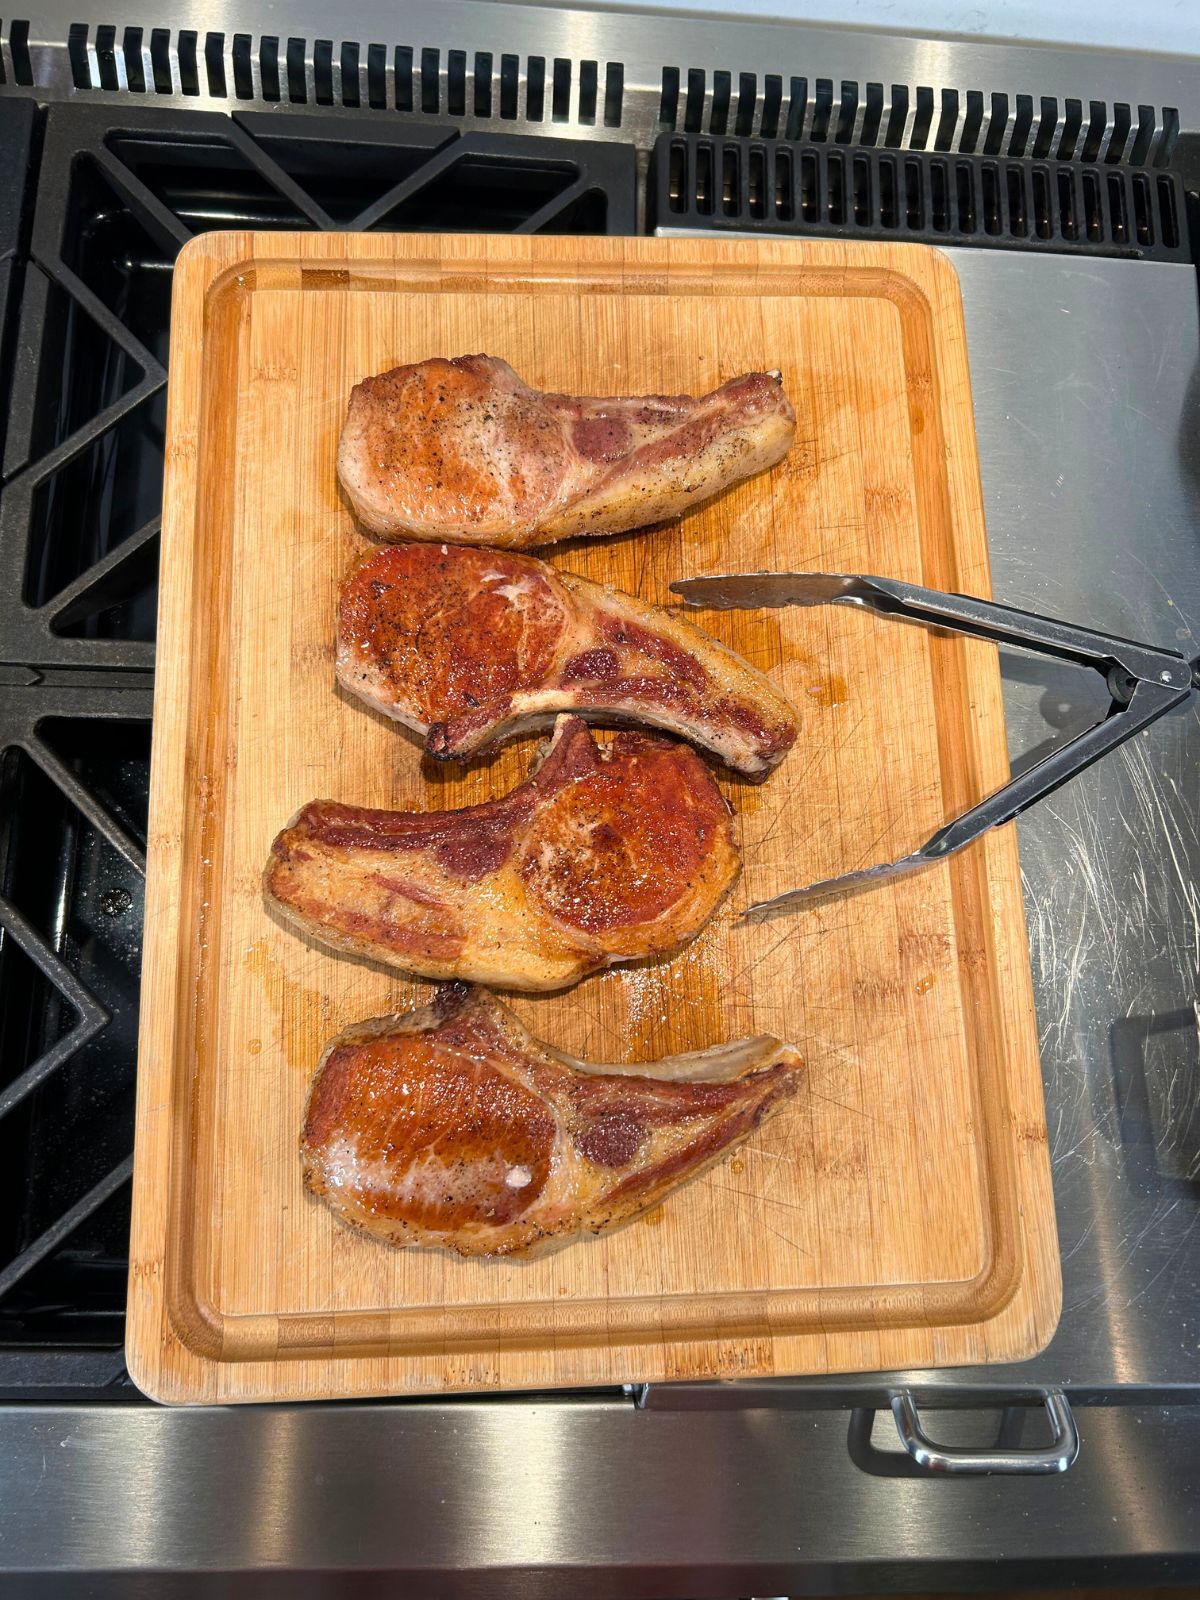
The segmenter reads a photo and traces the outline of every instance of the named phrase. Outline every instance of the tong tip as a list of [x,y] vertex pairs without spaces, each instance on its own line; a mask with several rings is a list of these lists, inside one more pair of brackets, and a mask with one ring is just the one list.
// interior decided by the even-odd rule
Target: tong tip
[[880,863],[832,878],[815,881],[806,886],[781,893],[767,900],[755,902],[745,908],[736,919],[737,924],[760,921],[785,912],[811,909],[830,900],[843,898],[871,888],[892,877],[900,877],[934,864],[937,858],[918,851],[895,861]]

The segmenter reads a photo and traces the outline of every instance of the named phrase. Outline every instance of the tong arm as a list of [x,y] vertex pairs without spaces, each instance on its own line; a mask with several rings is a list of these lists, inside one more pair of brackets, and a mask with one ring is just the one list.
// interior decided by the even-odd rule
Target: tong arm
[[[1165,687],[1181,690],[1192,688],[1192,668],[1182,655],[989,600],[940,591],[894,579],[862,575],[812,573],[763,572],[685,579],[670,585],[688,604],[716,609],[776,608],[788,605],[849,604],[905,620],[917,622],[1074,662],[1111,677],[1114,667],[1128,679],[1160,683]],[[1110,683],[1110,689],[1122,689],[1113,696],[1124,703],[1132,696],[1133,683]]]
[[1096,670],[1106,679],[1111,701],[1107,716],[1055,750],[943,826],[910,855],[806,886],[749,907],[743,916],[760,915],[871,887],[883,879],[902,875],[944,859],[962,849],[991,828],[1009,822],[1187,698],[1200,683],[1200,660],[1190,663],[1182,655],[979,598],[946,593],[897,580],[863,575],[759,572],[681,580],[670,587],[691,605],[722,609],[842,603],[1065,660]]

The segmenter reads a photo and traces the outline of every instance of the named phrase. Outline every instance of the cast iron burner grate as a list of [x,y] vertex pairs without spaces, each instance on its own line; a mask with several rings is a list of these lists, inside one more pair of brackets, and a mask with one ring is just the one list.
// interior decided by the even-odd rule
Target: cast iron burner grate
[[53,105],[48,111],[24,285],[0,511],[0,569],[11,576],[0,599],[0,634],[6,659],[26,664],[148,668],[152,664],[171,268],[179,248],[193,235],[217,228],[331,229],[618,233],[635,231],[635,158],[630,147],[497,135],[461,135],[452,126],[365,126],[353,117],[166,112]]
[[5,100],[0,102],[0,148],[6,156],[0,170],[0,460],[2,456],[9,409],[9,388],[14,351],[15,319],[12,313],[18,291],[21,271],[20,256],[23,240],[27,172],[30,165],[34,120],[32,103]]
[[[127,1393],[122,1357],[150,745],[151,694],[171,275],[176,252],[194,234],[220,228],[635,232],[636,165],[632,147],[491,134],[480,136],[441,126],[368,126],[354,116],[238,115],[54,104],[39,115],[29,102],[0,101],[0,146],[16,155],[0,173],[0,398],[8,396],[0,485],[0,1394]],[[37,182],[23,180],[40,135]]]
[[[121,1375],[121,1363],[96,1351],[119,1349],[123,1332],[150,742],[151,690],[144,674],[141,687],[115,686],[104,675],[0,669],[0,1394],[31,1386],[108,1383]],[[53,1373],[40,1367],[29,1351],[57,1351]]]

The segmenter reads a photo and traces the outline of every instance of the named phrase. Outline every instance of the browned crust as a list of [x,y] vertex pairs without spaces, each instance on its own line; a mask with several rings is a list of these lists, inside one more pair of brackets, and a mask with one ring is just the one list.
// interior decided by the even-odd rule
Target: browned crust
[[533,1036],[498,998],[475,986],[457,983],[440,987],[429,1005],[403,1016],[385,1016],[354,1025],[329,1042],[320,1059],[309,1098],[301,1144],[305,1183],[347,1224],[393,1246],[442,1248],[467,1257],[527,1256],[565,1245],[583,1233],[605,1234],[659,1203],[668,1193],[700,1176],[749,1137],[797,1088],[803,1064],[793,1048],[773,1039],[732,1042],[724,1051],[746,1054],[744,1066],[732,1076],[721,1076],[721,1050],[713,1053],[714,1078],[700,1081],[690,1075],[691,1057],[678,1058],[685,1064],[673,1090],[713,1102],[713,1119],[701,1123],[693,1140],[664,1161],[632,1171],[607,1193],[602,1210],[568,1214],[549,1226],[530,1221],[505,1223],[493,1238],[483,1229],[456,1235],[366,1214],[351,1198],[329,1193],[320,1165],[320,1154],[308,1140],[323,1073],[332,1058],[347,1047],[387,1037],[439,1031],[454,1022],[466,1022],[482,1059],[520,1061],[535,1092],[540,1089],[563,1117],[563,1094],[638,1100],[639,1095],[653,1099],[671,1091],[670,1058],[652,1064],[654,1078],[624,1070],[618,1078],[573,1070],[548,1046]]
[[[415,363],[365,379],[353,389],[338,451],[338,474],[363,526],[384,537],[469,543],[507,549],[526,548],[577,535],[608,534],[679,515],[782,460],[794,439],[796,418],[778,373],[747,373],[700,397],[575,397],[532,390],[499,358],[475,355]],[[616,443],[626,420],[650,429],[650,437]]]
[[[699,758],[685,747],[635,734],[619,735],[607,763],[581,721],[562,718],[544,760],[525,783],[505,797],[457,812],[414,814],[375,812],[318,801],[303,809],[275,839],[262,879],[266,899],[284,920],[333,948],[429,978],[471,980],[519,990],[554,990],[612,963],[669,955],[690,941],[713,913],[741,870],[731,812]],[[603,895],[615,893],[613,884],[597,880],[599,922],[568,915],[567,887],[529,854],[548,825],[552,864],[571,860],[571,835],[557,835],[552,797],[559,794],[568,810],[599,797],[610,772],[620,794],[616,763],[624,739],[634,749],[670,757],[681,785],[712,811],[712,826],[685,877],[679,857],[675,898],[665,905],[646,904],[643,917],[603,912]],[[645,877],[649,820],[627,805],[622,815]],[[339,860],[353,877],[362,876],[363,898],[329,898],[327,879],[337,880]],[[486,886],[498,871],[505,872],[505,906],[497,907]],[[351,863],[365,851],[376,853],[385,872]],[[596,783],[587,789],[574,783],[594,776]]]
[[[685,738],[751,778],[762,779],[786,756],[798,734],[797,712],[766,675],[685,618],[525,555],[409,544],[378,549],[355,565],[344,580],[339,607],[337,673],[348,690],[426,736],[426,752],[438,759],[464,759],[562,713],[595,721],[656,726]],[[500,579],[525,591],[510,603]]]

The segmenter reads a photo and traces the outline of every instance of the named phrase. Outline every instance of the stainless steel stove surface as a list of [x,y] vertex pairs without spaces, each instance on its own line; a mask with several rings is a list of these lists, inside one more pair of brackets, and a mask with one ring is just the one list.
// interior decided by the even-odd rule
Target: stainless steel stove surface
[[[239,1575],[253,1592],[298,1572],[314,1590],[350,1571],[365,1585],[402,1572],[455,1592],[713,1594],[976,1583],[1200,1579],[1200,1131],[1200,723],[1195,706],[1163,720],[1019,823],[1064,1271],[1064,1318],[1048,1350],[1019,1367],[424,1404],[167,1412],[139,1400],[121,1362],[170,263],[187,236],[226,225],[629,232],[693,226],[926,238],[950,247],[963,286],[995,593],[1009,602],[1197,654],[1200,625],[1200,303],[1186,216],[1200,182],[1200,71],[1194,63],[731,22],[455,3],[392,14],[356,5],[352,43],[322,38],[328,21],[289,15],[290,39],[245,8],[96,25],[56,10],[0,26],[0,976],[0,1399],[0,1571],[54,1588]],[[946,1442],[1028,1452],[1047,1437],[1036,1403],[1059,1389],[1073,1401],[1081,1454],[1064,1476],[940,1478],[899,1452],[888,1405],[903,1390],[938,1414],[930,1430]],[[1034,750],[1104,712],[1089,677],[1002,656],[1013,754]]]

